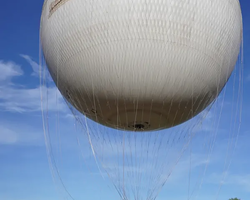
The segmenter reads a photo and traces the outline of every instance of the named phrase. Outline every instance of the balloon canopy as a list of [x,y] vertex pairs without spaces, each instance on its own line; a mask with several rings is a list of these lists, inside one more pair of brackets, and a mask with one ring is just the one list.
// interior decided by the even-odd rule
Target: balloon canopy
[[206,108],[218,95],[227,81],[236,63],[241,42],[242,32],[242,21],[240,5],[238,0],[222,0],[218,1],[204,0],[200,1],[194,0],[155,0],[151,1],[139,0],[128,1],[120,0],[46,0],[43,7],[41,22],[41,44],[46,62],[53,79],[63,96],[78,110],[89,118],[106,126],[119,129],[145,131],[162,129],[175,126],[188,120]]

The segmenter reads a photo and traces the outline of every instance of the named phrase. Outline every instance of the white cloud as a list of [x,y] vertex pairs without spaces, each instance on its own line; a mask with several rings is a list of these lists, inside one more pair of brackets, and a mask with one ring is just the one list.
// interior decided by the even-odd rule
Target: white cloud
[[33,74],[31,75],[38,76],[40,75],[40,68],[39,64],[34,61],[30,56],[22,54],[19,55],[23,58],[29,63],[33,70]]
[[228,180],[226,180],[225,184],[238,185],[242,187],[244,187],[242,188],[248,192],[250,192],[250,174],[243,174],[241,175],[235,174],[233,175],[229,175]]
[[20,66],[13,62],[5,62],[2,60],[0,60],[0,82],[7,82],[5,81],[9,82],[12,78],[16,76],[20,76],[23,75],[23,72]]
[[[41,111],[41,91],[44,96],[43,102],[47,109],[54,111],[67,111],[67,106],[64,101],[63,98],[58,90],[55,86],[48,88],[44,86],[34,87],[31,88],[27,87],[21,87],[17,85],[12,82],[12,78],[16,76],[22,76],[23,72],[20,65],[13,62],[5,62],[0,59],[0,83],[1,81],[0,90],[0,110],[4,111],[24,113],[22,112],[30,112]],[[35,62],[27,55],[20,55],[29,62],[33,69],[35,75],[39,76],[39,65]]]
[[28,145],[28,144],[35,145],[33,144],[39,145],[43,143],[43,136],[41,130],[39,133],[32,127],[30,127],[24,124],[18,124],[18,126],[13,126],[13,125],[9,123],[4,123],[6,124],[1,123],[0,126],[0,146],[1,144],[10,145],[18,144],[23,145],[21,144]]
[[221,184],[226,186],[226,185],[230,186],[239,187],[243,189],[244,191],[249,192],[250,192],[250,174],[238,174],[226,172],[222,172],[224,173],[216,173],[210,174],[209,178],[207,180],[208,183],[217,184]]
[[44,87],[28,88],[16,88],[12,86],[10,87],[1,87],[0,85],[0,106],[1,110],[12,112],[17,112],[21,113],[26,112],[30,112],[41,111],[41,90],[45,91],[48,96],[43,102],[50,111],[65,111],[67,107],[61,95],[56,87],[48,88]]
[[0,126],[0,144],[12,144],[16,142],[17,140],[17,135],[11,130],[9,128]]

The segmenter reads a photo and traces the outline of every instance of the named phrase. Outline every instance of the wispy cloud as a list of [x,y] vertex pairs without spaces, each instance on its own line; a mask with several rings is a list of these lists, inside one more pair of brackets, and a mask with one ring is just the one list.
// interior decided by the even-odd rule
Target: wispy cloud
[[[225,172],[223,173],[216,173],[210,174],[209,179],[208,177],[206,181],[209,183],[215,184],[219,184],[221,183],[223,185],[234,186],[234,187],[238,186],[242,188],[244,191],[249,192],[250,192],[250,174],[240,174]],[[225,176],[225,178],[221,178],[224,176]]]
[[33,71],[32,75],[37,76],[41,75],[40,74],[40,69],[39,64],[32,59],[29,55],[20,54],[20,56],[26,60],[30,65],[32,67]]
[[[41,111],[41,92],[46,94],[46,100],[44,97],[43,101],[46,105],[46,109],[54,111],[58,111],[62,112],[67,110],[67,106],[64,101],[62,96],[56,87],[57,86],[53,86],[48,88],[44,86],[32,87],[27,85],[26,87],[21,87],[13,82],[12,79],[13,77],[20,76],[24,75],[21,66],[13,62],[5,62],[0,59],[0,83],[1,81],[0,90],[0,108],[2,111],[15,112],[23,113],[24,112],[32,112]],[[39,65],[35,62],[27,55],[20,55],[23,57],[30,63],[32,67],[35,74],[38,75],[39,73]]]
[[250,192],[250,174],[231,174],[233,175],[229,175],[227,180],[226,180],[224,184],[237,185],[241,186],[245,191]]
[[17,140],[17,136],[14,131],[13,131],[10,129],[6,127],[0,126],[0,144],[12,144],[16,142]]
[[6,62],[5,62],[2,60],[0,60],[0,82],[7,82],[12,81],[10,80],[14,77],[23,75],[23,70],[22,72],[21,66],[15,63],[10,61]]
[[0,106],[1,110],[12,112],[17,112],[21,113],[26,112],[30,112],[41,111],[41,103],[42,99],[40,94],[41,90],[46,90],[49,98],[48,99],[47,98],[45,103],[48,104],[48,109],[54,111],[65,111],[66,107],[66,106],[63,99],[61,95],[56,87],[48,88],[43,87],[29,88],[16,88],[12,86],[13,87],[0,87]]
[[41,130],[40,133],[32,127],[27,126],[29,125],[22,125],[14,126],[11,124],[6,123],[6,124],[1,123],[0,126],[0,146],[1,144],[8,145],[12,145],[17,144],[22,145],[39,145],[43,143],[43,136]]

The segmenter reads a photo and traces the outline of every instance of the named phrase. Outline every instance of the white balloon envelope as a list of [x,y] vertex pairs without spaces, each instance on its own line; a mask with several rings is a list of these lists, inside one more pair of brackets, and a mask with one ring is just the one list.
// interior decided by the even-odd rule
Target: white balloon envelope
[[239,0],[130,0],[45,0],[41,20],[41,43],[46,62],[53,79],[63,96],[77,109],[91,119],[106,126],[120,129],[145,131],[163,129],[177,125],[188,120],[203,110],[217,97],[230,76],[233,70],[237,60],[241,43],[242,33],[242,18]]

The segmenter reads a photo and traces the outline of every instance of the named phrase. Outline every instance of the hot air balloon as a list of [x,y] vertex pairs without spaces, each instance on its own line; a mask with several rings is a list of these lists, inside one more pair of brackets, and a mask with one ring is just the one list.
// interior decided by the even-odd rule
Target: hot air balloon
[[[56,85],[68,103],[79,112],[90,119],[96,134],[88,134],[90,143],[100,144],[109,143],[110,151],[117,151],[120,156],[117,163],[123,163],[122,169],[116,171],[123,181],[116,184],[116,188],[124,200],[130,199],[124,188],[126,184],[125,179],[131,178],[133,183],[146,181],[141,177],[140,160],[145,164],[145,171],[152,171],[147,179],[148,189],[147,199],[155,199],[159,188],[166,180],[159,177],[163,174],[164,159],[154,163],[151,159],[143,157],[143,152],[151,151],[153,156],[159,159],[165,156],[165,151],[160,152],[159,148],[169,144],[169,139],[164,140],[163,137],[168,137],[161,130],[177,127],[193,118],[206,108],[217,98],[233,71],[238,57],[242,39],[242,18],[240,5],[238,0],[128,0],[45,0],[42,12],[40,30],[40,36],[42,51],[49,71]],[[134,199],[141,199],[138,184],[131,186]],[[135,166],[133,170],[128,170],[125,176],[120,174],[127,167],[124,163]],[[179,141],[179,137],[185,137],[181,130],[172,141]],[[110,171],[112,167],[106,165],[106,171]],[[129,147],[130,152],[124,151],[125,147]],[[134,156],[126,157],[126,153]],[[97,153],[93,146],[93,153]],[[135,155],[141,155],[140,159]],[[155,134],[155,130],[160,133]],[[146,166],[151,163],[151,167]],[[99,153],[103,150],[99,149]]]

